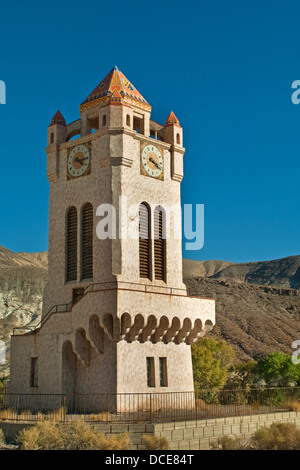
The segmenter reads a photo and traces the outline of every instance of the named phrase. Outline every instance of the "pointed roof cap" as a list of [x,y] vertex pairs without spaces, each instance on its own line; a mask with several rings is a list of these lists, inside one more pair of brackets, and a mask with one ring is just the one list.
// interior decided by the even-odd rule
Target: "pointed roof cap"
[[66,122],[60,111],[58,110],[51,120],[51,123],[49,127],[52,125],[59,124],[66,126]]
[[119,90],[115,88],[112,93],[109,97],[109,100],[111,104],[122,104],[123,99],[122,96],[122,95]]
[[179,123],[179,121],[175,115],[173,111],[171,111],[171,112],[167,119],[165,123],[165,127],[172,125],[176,125],[180,127],[181,127]]
[[119,69],[115,66],[98,85],[83,102],[80,106],[80,110],[98,103],[107,102],[111,97],[111,101],[121,100],[124,103],[137,106],[145,110],[151,111],[151,107],[138,91]]

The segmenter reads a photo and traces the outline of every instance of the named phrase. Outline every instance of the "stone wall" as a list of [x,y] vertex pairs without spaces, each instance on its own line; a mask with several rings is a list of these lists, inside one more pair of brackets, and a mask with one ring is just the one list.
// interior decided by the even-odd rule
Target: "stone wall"
[[[106,435],[125,433],[129,432],[133,450],[143,450],[142,440],[142,436],[146,434],[164,437],[170,442],[170,450],[209,450],[218,447],[218,440],[223,436],[227,436],[240,438],[244,441],[249,440],[254,433],[262,426],[269,426],[274,422],[286,422],[295,423],[300,429],[300,412],[277,412],[267,414],[209,419],[146,424],[147,423],[134,424],[118,423],[114,424],[104,423],[95,423],[89,425],[95,430]],[[29,425],[20,423],[0,423],[0,429],[2,429],[8,441],[13,442],[14,438],[21,429]]]

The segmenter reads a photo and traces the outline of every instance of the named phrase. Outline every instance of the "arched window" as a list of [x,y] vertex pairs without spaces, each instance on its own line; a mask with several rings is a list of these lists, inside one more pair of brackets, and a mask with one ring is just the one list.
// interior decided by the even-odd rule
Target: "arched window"
[[139,254],[140,278],[146,278],[150,279],[150,273],[151,275],[150,268],[150,220],[149,213],[150,215],[149,209],[146,204],[142,203],[139,208]]
[[102,126],[105,126],[106,124],[106,115],[103,115],[102,120]]
[[82,227],[81,234],[82,238],[81,243],[81,279],[91,279],[93,276],[93,208],[90,203],[86,203],[83,207],[82,212]]
[[55,133],[51,132],[50,137],[50,144],[53,144],[54,142],[54,134]]
[[66,232],[66,281],[72,281],[77,280],[77,210],[74,206],[70,207],[67,213],[67,218],[66,225],[67,223]]
[[166,271],[165,266],[165,237],[164,233],[165,215],[162,208],[158,206],[155,208],[154,215],[154,269],[155,279],[160,280],[165,280]]
[[176,143],[180,145],[180,135],[181,134],[177,133],[176,138]]
[[130,116],[128,113],[126,116],[126,125],[128,126],[132,125],[130,123]]

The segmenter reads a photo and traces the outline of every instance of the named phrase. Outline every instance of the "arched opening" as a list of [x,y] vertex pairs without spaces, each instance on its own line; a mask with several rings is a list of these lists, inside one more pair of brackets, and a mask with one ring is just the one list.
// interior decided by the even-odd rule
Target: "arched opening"
[[144,117],[141,118],[141,117],[134,116],[133,119],[133,131],[134,129],[137,133],[144,134]]
[[148,207],[145,203],[141,203],[139,209],[139,259],[140,277],[150,279],[151,274],[150,265],[150,219],[150,211]]
[[130,127],[131,123],[130,122],[130,116],[128,113],[126,116],[126,125]]
[[181,134],[177,133],[176,138],[176,142],[179,146],[181,144],[180,139],[180,135]]
[[106,126],[107,119],[105,114],[104,116],[103,114],[102,121],[102,126]]
[[93,279],[93,208],[90,203],[86,203],[83,207],[82,212],[81,247],[81,277],[84,281],[84,279]]
[[207,333],[213,329],[213,324],[211,320],[206,320],[205,323],[204,327],[205,333]]
[[53,144],[54,142],[54,134],[55,133],[51,132],[50,137],[50,144]]
[[166,273],[166,264],[165,257],[166,259],[165,228],[165,213],[163,209],[159,206],[155,208],[154,215],[154,273],[155,279],[165,281]]
[[68,209],[67,215],[66,228],[66,282],[73,281],[77,280],[77,209],[73,206]]

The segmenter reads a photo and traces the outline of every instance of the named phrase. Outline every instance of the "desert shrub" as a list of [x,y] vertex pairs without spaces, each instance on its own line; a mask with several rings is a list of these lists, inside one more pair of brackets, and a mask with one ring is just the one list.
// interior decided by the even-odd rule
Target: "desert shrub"
[[257,378],[257,363],[253,361],[250,361],[246,363],[239,363],[231,365],[229,369],[227,381],[224,387],[224,389],[228,390],[233,389],[247,389],[251,388],[255,386],[255,382]]
[[291,423],[273,423],[269,428],[265,427],[261,428],[257,431],[253,437],[253,443],[256,449],[261,450],[296,450],[300,448],[300,430],[296,428],[295,424]]
[[300,383],[300,365],[292,363],[290,354],[284,354],[280,352],[269,353],[265,358],[258,361],[257,366],[257,371],[259,376],[264,379],[268,387],[282,387],[294,386]]
[[63,435],[61,431],[61,427],[52,423],[52,422],[46,420],[41,422],[37,422],[37,424],[24,429],[19,432],[17,439],[19,443],[22,450],[59,450],[64,449],[64,440]]
[[223,450],[238,450],[238,443],[236,439],[228,436],[223,436],[225,437],[220,438],[218,442],[222,449]]
[[149,435],[143,435],[142,438],[142,442],[146,449],[147,450],[167,450],[170,448],[168,440],[166,438],[157,436]]
[[235,358],[235,353],[232,347],[223,340],[218,342],[210,338],[203,338],[192,346],[192,357],[194,381],[197,387],[201,390],[217,390],[222,389],[226,382],[228,375],[228,371]]
[[121,433],[123,434],[113,435],[109,436],[103,439],[101,443],[101,447],[99,447],[99,450],[130,450],[131,446],[130,438],[128,433]]
[[76,421],[70,425],[64,427],[64,448],[67,450],[124,450],[129,449],[130,445],[129,434],[123,434],[113,435],[106,437],[101,434],[96,432],[83,421]]
[[82,421],[78,420],[65,426],[63,423],[55,423],[49,420],[45,420],[21,431],[18,436],[18,441],[22,450],[126,450],[130,449],[130,440],[128,434],[113,435],[108,437],[96,432]]
[[222,450],[248,450],[252,448],[251,443],[248,441],[244,441],[238,438],[234,437],[226,436],[224,436],[218,440],[218,443]]

